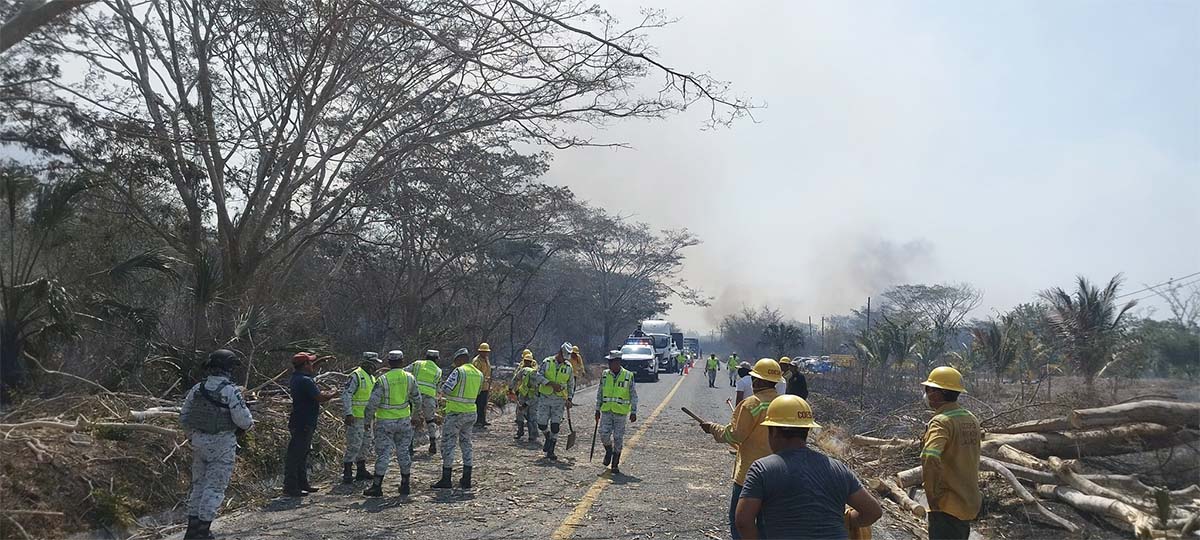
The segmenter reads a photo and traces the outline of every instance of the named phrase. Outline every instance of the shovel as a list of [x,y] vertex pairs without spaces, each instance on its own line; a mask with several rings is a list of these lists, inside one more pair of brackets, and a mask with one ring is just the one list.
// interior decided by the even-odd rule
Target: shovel
[[569,433],[567,439],[566,445],[566,449],[569,450],[575,445],[576,441],[576,433],[573,427],[571,419],[571,407],[567,407],[567,416]]

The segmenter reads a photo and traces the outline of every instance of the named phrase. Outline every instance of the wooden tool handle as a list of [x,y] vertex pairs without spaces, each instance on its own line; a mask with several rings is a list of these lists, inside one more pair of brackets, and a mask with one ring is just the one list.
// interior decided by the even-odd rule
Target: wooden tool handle
[[686,414],[698,422],[705,423],[706,421],[695,414],[686,407],[681,407],[681,410]]

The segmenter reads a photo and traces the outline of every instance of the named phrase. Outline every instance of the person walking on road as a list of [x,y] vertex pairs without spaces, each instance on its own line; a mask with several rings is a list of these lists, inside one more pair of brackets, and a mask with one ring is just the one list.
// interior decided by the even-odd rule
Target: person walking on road
[[[376,380],[373,374],[380,366],[381,362],[376,352],[364,352],[359,366],[349,374],[348,381],[341,394],[344,421],[346,429],[346,448],[343,459],[343,483],[348,484],[359,481],[372,479],[365,466],[365,453],[367,433],[364,411]],[[355,476],[355,465],[357,465],[357,476]]]
[[536,362],[531,351],[527,349],[523,351],[521,365],[515,372],[510,386],[517,398],[518,407],[515,420],[517,428],[515,440],[520,441],[525,435],[525,431],[528,426],[528,442],[535,442],[537,438],[536,421],[536,402],[537,390],[533,383],[533,375],[536,371]]
[[455,447],[460,445],[463,464],[463,474],[460,480],[460,488],[471,489],[473,468],[472,427],[476,416],[477,398],[482,389],[484,378],[482,373],[473,365],[468,363],[469,353],[466,348],[460,348],[455,352],[453,369],[442,385],[442,392],[446,396],[445,417],[441,438],[442,474],[441,479],[431,487],[435,489],[447,489],[452,487],[451,477],[453,469]]
[[613,476],[621,474],[619,466],[623,445],[627,416],[630,423],[636,422],[638,399],[633,372],[622,368],[620,351],[611,351],[606,358],[610,367],[604,373],[597,395],[595,413],[601,441],[605,449],[603,464],[607,467],[610,463]]
[[553,461],[558,460],[555,450],[565,407],[571,407],[575,389],[575,381],[573,368],[567,360],[573,349],[572,343],[564,342],[555,356],[544,359],[539,370],[534,375],[534,381],[538,386],[537,406],[538,410],[537,419],[538,427],[545,439],[543,450],[546,459]]
[[382,497],[382,485],[394,451],[401,473],[401,485],[398,490],[401,496],[410,495],[410,482],[412,459],[410,449],[414,432],[414,422],[421,422],[421,417],[413,415],[414,405],[419,405],[421,396],[415,377],[409,372],[401,368],[404,360],[403,352],[393,351],[388,354],[389,370],[380,377],[370,396],[364,412],[365,422],[375,421],[375,449],[376,457],[373,484],[362,494],[369,497]]
[[[762,426],[767,428],[769,446],[773,453],[754,462],[749,468],[735,512],[736,527],[742,539],[844,540],[848,537],[847,528],[866,528],[882,516],[882,508],[845,464],[807,447],[806,441],[810,429],[818,427],[809,404],[797,396],[783,394],[770,402]],[[847,504],[852,508],[847,519],[845,508]]]
[[966,540],[970,534],[970,521],[976,518],[981,506],[982,497],[979,487],[979,473],[981,430],[977,417],[957,404],[958,395],[966,392],[960,373],[952,367],[942,366],[933,369],[927,379],[922,384],[929,407],[935,411],[922,438],[921,460],[923,485],[928,498],[928,533],[932,540]]
[[491,380],[491,367],[489,358],[491,350],[489,344],[485,342],[479,345],[477,349],[477,354],[472,360],[472,365],[482,374],[484,378],[482,387],[476,399],[476,419],[474,427],[483,428],[491,424],[486,420],[489,400]]
[[806,377],[792,359],[784,357],[780,362],[786,384],[786,393],[790,395],[794,395],[807,400],[809,394]]
[[705,371],[708,378],[708,388],[715,388],[716,375],[719,368],[719,362],[715,354],[711,354],[706,363]]
[[733,352],[728,358],[726,364],[726,369],[729,380],[729,387],[736,387],[737,373],[737,369],[740,362],[739,358],[736,352]]
[[430,455],[436,454],[437,450],[438,427],[436,422],[437,404],[437,392],[442,376],[442,370],[438,365],[439,351],[430,349],[426,351],[424,359],[414,361],[404,369],[414,376],[420,395],[418,414],[421,418],[422,422],[415,422],[414,441],[425,443],[427,438]]
[[728,521],[732,538],[738,540],[740,536],[735,525],[735,511],[749,467],[755,461],[771,453],[766,429],[760,426],[770,402],[778,396],[775,385],[782,380],[781,370],[778,363],[773,359],[765,358],[756,362],[751,372],[754,393],[737,404],[733,413],[732,424],[722,425],[709,422],[701,424],[701,428],[712,436],[716,442],[727,444],[735,448],[737,453],[733,474],[733,484],[728,516]]
[[234,352],[221,348],[209,354],[206,364],[207,377],[188,391],[181,408],[180,421],[191,442],[192,450],[191,484],[187,506],[188,522],[184,539],[213,539],[210,528],[220,507],[233,472],[236,455],[237,433],[253,428],[253,419],[239,389],[231,380],[232,372],[241,363]]

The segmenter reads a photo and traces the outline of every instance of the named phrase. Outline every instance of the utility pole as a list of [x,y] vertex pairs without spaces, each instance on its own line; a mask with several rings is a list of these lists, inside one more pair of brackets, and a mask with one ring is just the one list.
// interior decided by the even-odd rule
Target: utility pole
[[823,315],[821,318],[821,332],[822,344],[821,355],[823,356],[827,354],[826,350],[825,333],[825,318]]
[[813,330],[813,326],[811,320],[811,315],[808,318],[808,341],[809,347],[812,347]]
[[[860,410],[865,410],[865,378],[867,366],[867,363],[864,358],[860,371]],[[866,323],[864,335],[869,340],[871,305],[871,297],[868,297],[867,301],[866,318]]]

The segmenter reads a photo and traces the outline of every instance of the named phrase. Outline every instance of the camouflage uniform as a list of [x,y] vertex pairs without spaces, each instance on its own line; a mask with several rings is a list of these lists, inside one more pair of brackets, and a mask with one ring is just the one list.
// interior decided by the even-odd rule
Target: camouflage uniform
[[[237,445],[236,430],[249,430],[253,425],[253,419],[239,389],[225,375],[209,375],[205,381],[196,385],[188,392],[182,407],[181,422],[190,435],[193,458],[190,496],[188,502],[188,516],[197,516],[201,521],[212,522],[222,502],[233,471]],[[200,392],[201,384],[207,392]],[[210,398],[221,405],[213,403]]]
[[[421,393],[419,399],[414,401],[414,417],[418,415],[425,421],[416,428],[414,437],[423,443],[432,443],[438,440],[439,435],[437,424],[433,421],[436,417],[437,407],[436,395],[428,395]],[[416,361],[403,368],[416,378],[418,374],[414,368]],[[442,372],[439,367],[437,379],[434,384],[440,381]],[[427,361],[436,363],[433,359],[426,358]],[[419,408],[415,407],[419,403]]]
[[[464,467],[473,467],[473,454],[472,439],[476,416],[475,412],[465,412],[463,413],[446,413],[440,439],[442,463],[444,469],[453,467],[455,448],[461,443],[462,458]],[[455,369],[442,384],[442,394],[450,396],[458,382],[460,371]]]
[[[412,460],[408,450],[413,438],[413,416],[401,419],[375,419],[375,445],[376,459],[374,473],[377,478],[385,476],[390,464],[391,454],[395,453],[402,475],[410,475]],[[379,382],[374,386],[364,414],[364,424],[370,422],[374,417],[381,403],[386,399],[385,393],[389,390],[382,375]],[[421,398],[414,377],[406,373],[408,377],[408,390],[407,395],[410,411]]]
[[[369,448],[371,435],[366,428],[367,421],[361,418],[355,418],[352,424],[346,426],[346,449],[342,463],[352,463],[365,460],[366,449]],[[359,379],[351,375],[341,395],[341,399],[343,406],[343,417],[352,416],[353,396],[358,389]]]

